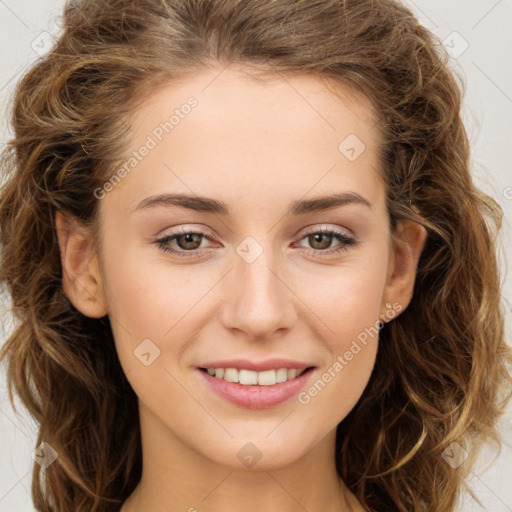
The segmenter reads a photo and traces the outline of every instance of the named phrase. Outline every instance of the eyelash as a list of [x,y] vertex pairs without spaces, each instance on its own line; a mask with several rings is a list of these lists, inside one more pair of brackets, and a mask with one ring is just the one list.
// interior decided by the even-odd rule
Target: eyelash
[[[324,250],[306,249],[306,253],[314,255],[329,255],[344,252],[350,245],[354,246],[358,243],[355,239],[341,232],[330,229],[319,229],[304,234],[300,240],[313,235],[319,234],[332,236],[340,242],[342,242],[334,248]],[[169,244],[178,237],[189,234],[196,234],[201,236],[212,242],[214,240],[204,232],[195,230],[188,230],[184,228],[178,233],[166,236],[159,239],[154,242],[162,251],[180,257],[187,258],[197,254],[198,249],[188,251],[180,250],[176,250],[169,247]]]

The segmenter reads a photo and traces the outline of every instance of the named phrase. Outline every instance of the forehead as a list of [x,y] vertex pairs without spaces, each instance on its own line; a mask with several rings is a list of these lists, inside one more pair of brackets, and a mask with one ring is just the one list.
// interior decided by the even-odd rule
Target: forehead
[[[156,91],[147,91],[146,98],[138,107],[131,120],[133,126],[139,134],[151,132],[153,120],[165,121],[192,97],[196,99],[199,107],[193,110],[195,120],[207,129],[213,125],[217,128],[211,135],[228,131],[231,126],[241,126],[245,118],[246,124],[257,122],[254,129],[276,131],[291,124],[296,127],[295,134],[304,131],[325,133],[336,132],[335,138],[342,134],[349,125],[356,130],[361,138],[370,139],[365,136],[368,128],[373,130],[376,120],[371,103],[363,94],[332,78],[307,74],[290,73],[268,74],[241,68],[209,68],[160,85]],[[230,133],[234,138],[237,133]]]
[[378,176],[378,135],[371,106],[362,96],[340,86],[334,89],[332,81],[309,75],[277,75],[263,78],[248,71],[218,68],[206,70],[167,85],[148,95],[130,119],[131,139],[126,158],[150,142],[151,148],[137,163],[130,175],[118,188],[129,188],[132,204],[143,193],[156,193],[158,188],[167,186],[174,191],[209,196],[214,195],[229,202],[244,190],[251,190],[253,196],[266,193],[266,198],[278,201],[285,191],[295,198],[305,195],[309,189],[319,193],[333,192],[333,188],[349,189],[357,185],[368,190],[375,187]]

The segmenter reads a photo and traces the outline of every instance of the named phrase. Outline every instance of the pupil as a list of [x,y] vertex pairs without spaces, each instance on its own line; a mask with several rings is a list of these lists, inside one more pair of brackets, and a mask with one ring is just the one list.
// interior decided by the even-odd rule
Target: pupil
[[[194,233],[188,233],[181,236],[184,238],[184,248],[190,248],[194,249],[195,248],[194,246],[193,248],[195,242],[197,244],[197,239],[194,243],[194,237],[197,237],[198,235]],[[190,244],[192,244],[192,247],[190,247]]]
[[[314,241],[316,244],[317,242],[321,244],[321,248],[325,248],[329,247],[330,243],[330,235],[322,233],[318,233],[318,234],[313,235]],[[325,237],[327,241],[322,244],[322,238]]]

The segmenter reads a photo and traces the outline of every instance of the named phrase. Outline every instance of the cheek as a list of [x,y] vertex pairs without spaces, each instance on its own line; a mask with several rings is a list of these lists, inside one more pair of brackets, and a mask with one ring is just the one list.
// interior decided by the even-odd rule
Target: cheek
[[193,331],[199,324],[199,318],[203,318],[206,314],[203,308],[207,303],[204,299],[219,280],[211,267],[199,265],[170,265],[166,262],[152,257],[143,259],[140,252],[125,250],[122,255],[114,249],[103,260],[103,279],[106,299],[117,349],[122,363],[127,370],[133,367],[139,368],[139,363],[134,356],[134,352],[143,340],[150,339],[161,352],[160,365],[165,358],[168,364],[176,364],[179,353],[188,340],[193,338]]
[[[329,286],[323,280],[320,287],[314,288],[311,282],[305,283],[304,290],[308,289],[308,304],[321,320],[323,339],[330,355],[313,384],[298,397],[299,403],[314,411],[317,418],[331,418],[333,427],[347,415],[359,399],[368,382],[374,365],[378,347],[379,329],[379,318],[386,280],[387,260],[373,259],[372,265],[363,265],[363,259],[359,261],[360,265],[352,264],[343,269],[336,269],[336,278],[331,279]],[[310,290],[317,290],[315,294]]]
[[332,350],[338,352],[345,349],[347,344],[367,328],[378,324],[386,281],[388,260],[383,258],[378,259],[364,255],[357,259],[347,260],[346,264],[337,268],[333,267],[308,275],[305,271],[299,279],[300,284],[298,293],[303,297],[317,323],[324,326],[322,333],[322,338],[327,339]]

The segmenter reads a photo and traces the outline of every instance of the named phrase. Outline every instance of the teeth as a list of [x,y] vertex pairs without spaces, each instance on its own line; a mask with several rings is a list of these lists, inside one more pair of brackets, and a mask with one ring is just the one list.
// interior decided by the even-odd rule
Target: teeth
[[276,371],[276,379],[277,383],[279,383],[286,382],[288,379],[288,371],[286,368],[282,368]]
[[272,385],[276,384],[277,377],[276,376],[276,371],[274,370],[268,370],[266,371],[258,372],[258,384],[261,385]]
[[284,382],[298,377],[306,370],[302,369],[290,369],[282,368],[275,370],[270,370],[259,372],[243,369],[239,370],[234,368],[208,368],[207,371],[209,375],[234,383],[239,383],[243,385],[261,385],[266,386]]
[[238,381],[240,384],[247,385],[254,385],[258,384],[258,372],[243,369],[238,371],[239,375]]
[[[239,380],[239,373],[237,369],[231,368],[226,368],[224,372],[224,380],[225,380],[229,382],[237,383]],[[217,375],[217,371],[216,369],[216,373]]]

